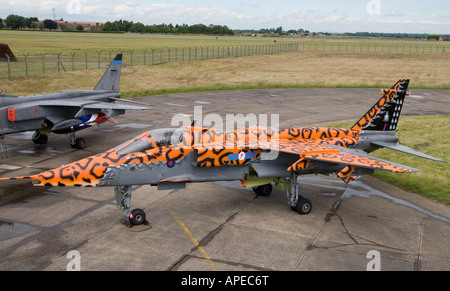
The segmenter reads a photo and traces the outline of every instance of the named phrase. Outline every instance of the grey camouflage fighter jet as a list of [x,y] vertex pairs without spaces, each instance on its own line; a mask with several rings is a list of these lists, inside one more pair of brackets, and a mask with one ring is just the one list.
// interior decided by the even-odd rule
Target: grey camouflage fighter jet
[[139,103],[122,99],[119,90],[120,77],[122,64],[122,53],[117,55],[93,90],[76,90],[47,94],[26,96],[0,95],[0,141],[4,140],[4,135],[14,133],[29,131],[35,131],[31,140],[36,144],[46,144],[48,140],[48,133],[67,134],[72,148],[83,149],[86,145],[85,139],[76,137],[75,132],[107,121],[117,123],[112,117],[124,114],[126,110],[142,110],[150,108],[141,106],[114,104],[113,102],[118,100]]

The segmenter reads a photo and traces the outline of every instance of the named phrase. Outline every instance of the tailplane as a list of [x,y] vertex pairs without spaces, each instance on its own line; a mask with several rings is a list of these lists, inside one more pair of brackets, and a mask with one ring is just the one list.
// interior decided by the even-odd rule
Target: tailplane
[[352,130],[360,131],[365,130],[388,131],[394,131],[396,130],[401,111],[407,91],[409,83],[409,79],[401,79],[390,89],[383,89],[382,92],[383,95],[366,114],[351,127]]
[[120,78],[122,63],[122,54],[117,54],[116,56],[94,89],[95,90],[109,90],[118,92],[119,90]]

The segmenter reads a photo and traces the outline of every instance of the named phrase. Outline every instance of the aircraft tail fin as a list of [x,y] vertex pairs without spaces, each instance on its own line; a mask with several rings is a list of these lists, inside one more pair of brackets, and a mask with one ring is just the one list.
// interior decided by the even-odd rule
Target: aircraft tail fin
[[[378,101],[366,114],[351,127],[352,130],[359,131],[365,131],[365,135],[369,140],[369,144],[366,140],[358,143],[356,147],[367,151],[371,151],[380,147],[387,148],[405,153],[440,162],[445,162],[445,161],[423,153],[403,145],[398,144],[398,137],[394,134],[397,129],[398,122],[404,101],[406,95],[410,95],[407,89],[409,84],[409,79],[401,79],[390,89],[383,89],[382,92],[383,96]],[[385,132],[388,134],[383,134],[379,132]]]
[[116,56],[94,89],[95,90],[104,90],[119,91],[120,78],[122,63],[122,55],[121,53],[116,55]]
[[350,128],[353,130],[359,131],[366,130],[389,131],[396,131],[399,118],[404,101],[404,99],[407,94],[407,90],[409,83],[409,79],[401,79],[390,89],[383,89],[382,92],[383,96],[379,99],[369,111]]

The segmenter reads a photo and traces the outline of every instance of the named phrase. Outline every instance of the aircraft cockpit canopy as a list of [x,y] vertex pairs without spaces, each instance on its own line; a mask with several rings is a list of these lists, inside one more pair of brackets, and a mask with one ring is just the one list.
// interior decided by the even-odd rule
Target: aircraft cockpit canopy
[[170,146],[174,143],[180,142],[182,138],[182,135],[179,129],[167,128],[157,129],[148,131],[114,148],[116,150],[118,150],[118,155],[125,155],[129,153],[136,152],[141,152],[158,147]]

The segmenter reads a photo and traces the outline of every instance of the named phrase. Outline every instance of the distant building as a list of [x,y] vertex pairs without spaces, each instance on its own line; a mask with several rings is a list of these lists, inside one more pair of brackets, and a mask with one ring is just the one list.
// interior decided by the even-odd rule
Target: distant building
[[105,23],[97,22],[90,22],[74,21],[76,22],[70,21],[64,21],[60,20],[56,22],[60,28],[62,24],[64,26],[71,30],[76,30],[77,26],[81,25],[82,26],[84,31],[99,31],[101,30],[101,26]]
[[441,35],[439,39],[441,41],[450,41],[450,35]]

